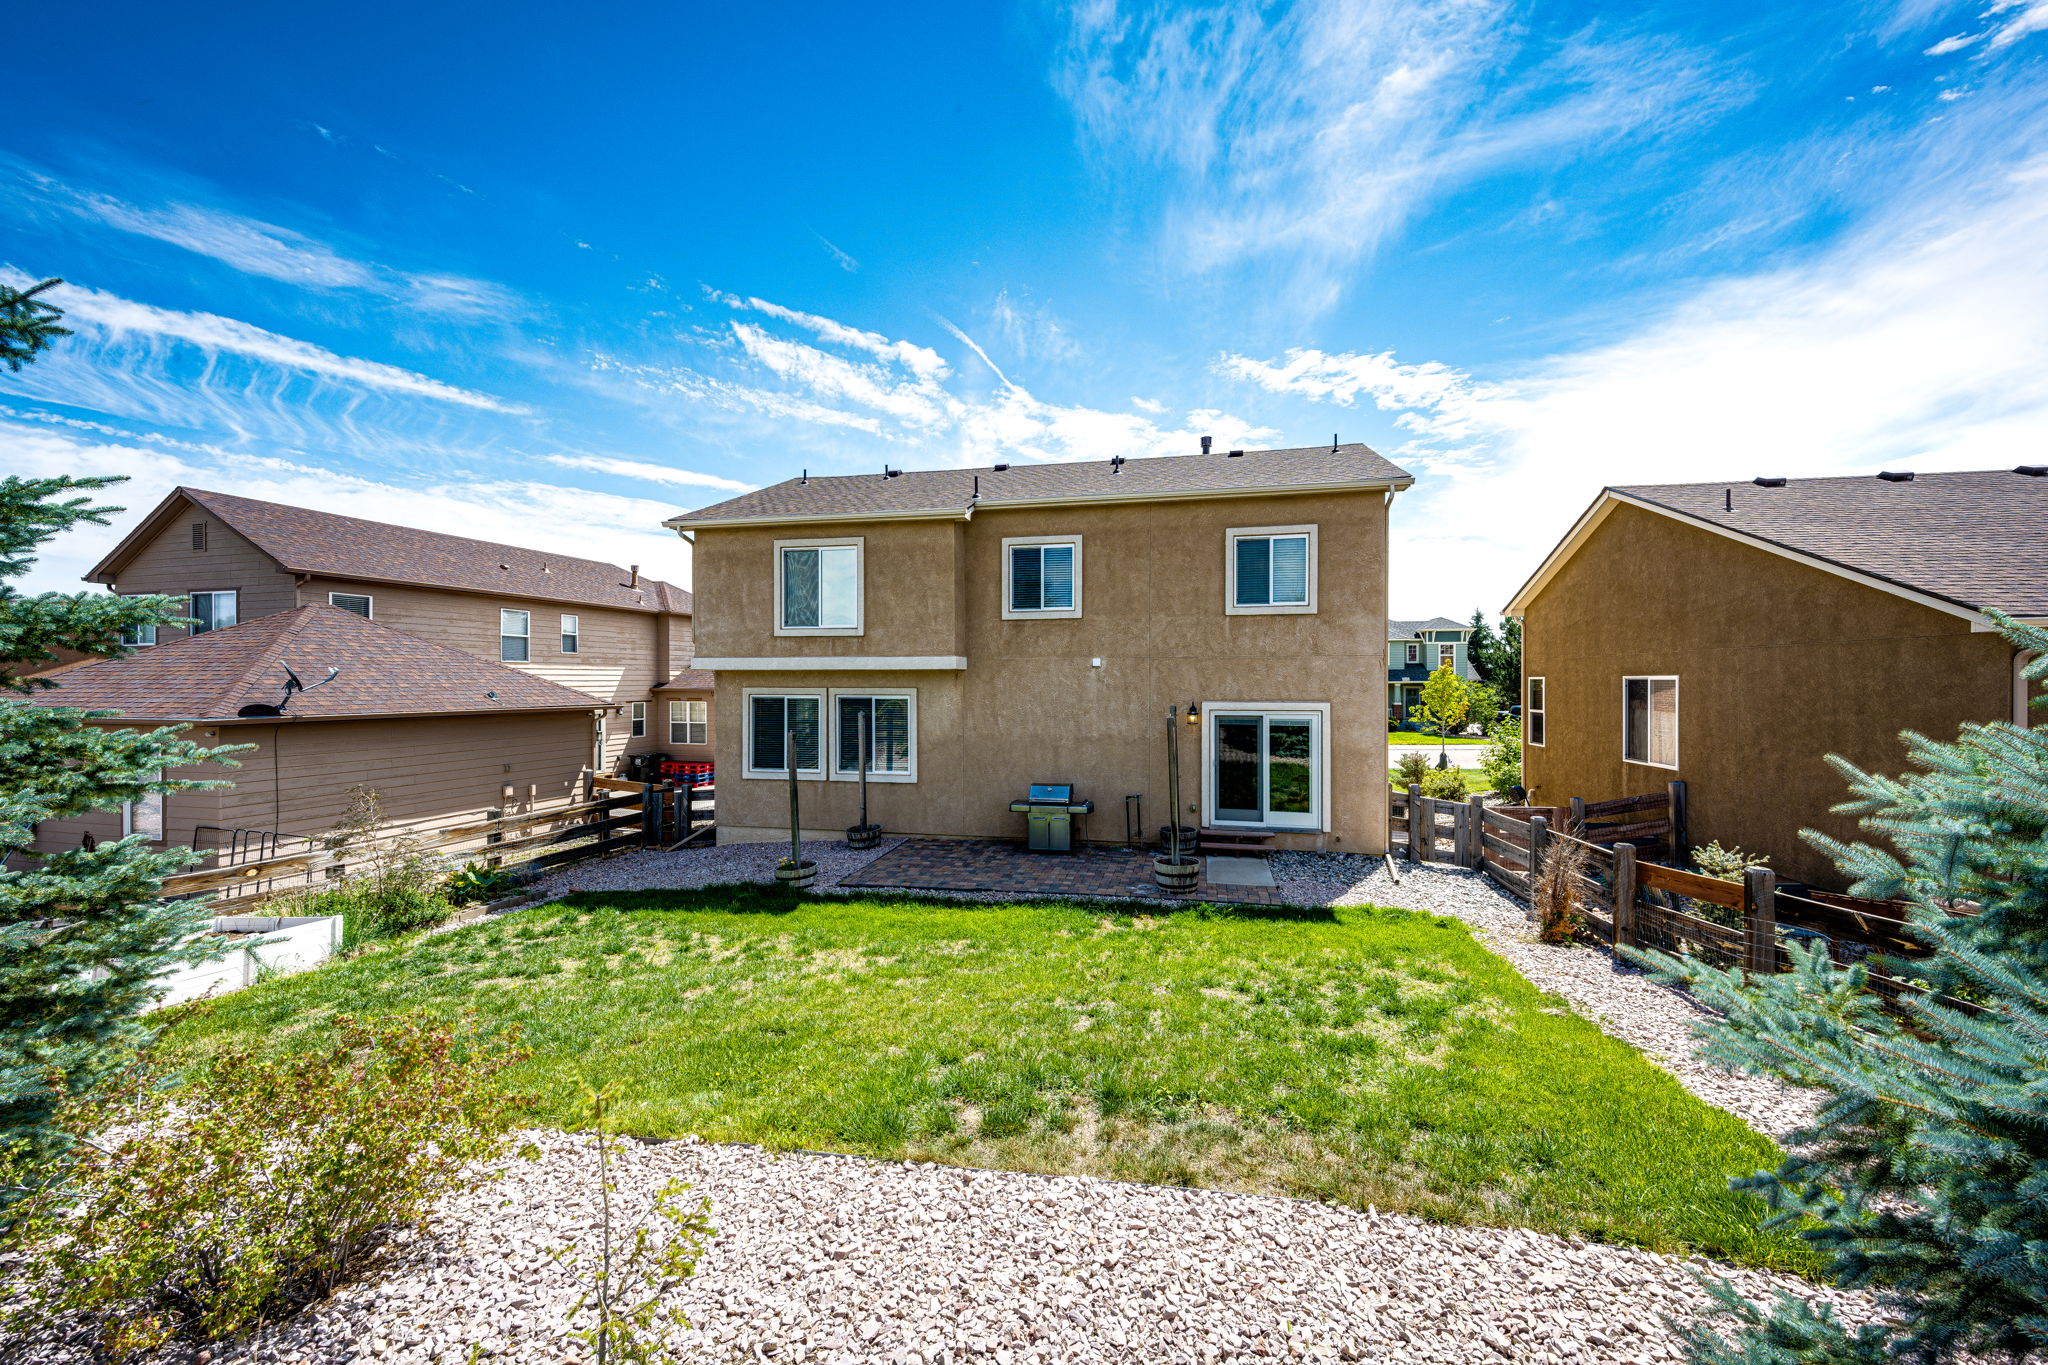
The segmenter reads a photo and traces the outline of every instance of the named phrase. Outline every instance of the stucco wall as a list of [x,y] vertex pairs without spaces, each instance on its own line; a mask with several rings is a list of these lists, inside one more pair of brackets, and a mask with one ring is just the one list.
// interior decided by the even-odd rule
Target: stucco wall
[[[1535,800],[1550,804],[1648,794],[1677,777],[1688,785],[1692,842],[1714,840],[1768,855],[1779,874],[1833,888],[1842,884],[1831,861],[1797,836],[1807,826],[1847,840],[1861,836],[1853,820],[1828,813],[1847,791],[1824,757],[1834,752],[1869,770],[1903,772],[1902,728],[1950,738],[1962,722],[2010,718],[2013,652],[1998,635],[1972,632],[1965,620],[1625,504],[1616,509],[1530,604],[1524,622],[1524,672],[1547,678],[1547,745],[1525,747],[1525,776]],[[1679,766],[1674,770],[1622,761],[1621,678],[1626,675],[1679,676]]]
[[[1139,792],[1150,830],[1166,822],[1164,714],[1192,703],[1325,703],[1330,706],[1328,832],[1280,837],[1280,844],[1374,853],[1384,848],[1387,798],[1384,735],[1386,507],[1377,493],[980,512],[968,523],[867,524],[867,612],[880,631],[862,640],[773,638],[771,542],[792,533],[716,531],[699,535],[699,653],[711,657],[965,654],[966,671],[720,671],[715,704],[721,838],[767,836],[787,823],[787,788],[780,780],[743,778],[745,690],[915,688],[918,696],[917,782],[870,784],[871,817],[895,833],[1020,837],[1023,821],[1006,808],[1033,781],[1070,782],[1099,809],[1081,833],[1106,843],[1124,838],[1123,797]],[[1226,529],[1306,523],[1318,525],[1317,613],[1234,617],[1224,612]],[[1081,617],[1007,622],[1000,617],[1004,537],[1070,534],[1083,537]],[[856,820],[854,783],[806,781],[799,784],[807,828],[839,831]],[[1183,799],[1199,807],[1204,795],[1199,727],[1183,725]],[[932,585],[959,582],[957,598],[937,599]]]

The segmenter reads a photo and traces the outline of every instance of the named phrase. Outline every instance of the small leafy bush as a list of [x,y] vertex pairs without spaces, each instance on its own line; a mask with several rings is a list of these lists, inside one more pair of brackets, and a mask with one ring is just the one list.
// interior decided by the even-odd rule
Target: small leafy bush
[[1521,723],[1517,718],[1502,716],[1486,731],[1490,742],[1481,759],[1481,771],[1484,781],[1490,789],[1504,794],[1522,782]]
[[1423,753],[1411,751],[1403,754],[1395,765],[1394,773],[1396,784],[1402,787],[1423,783],[1433,770],[1429,756]]
[[1704,875],[1718,879],[1739,883],[1743,881],[1744,870],[1749,867],[1769,865],[1769,856],[1745,852],[1738,846],[1722,847],[1716,840],[1704,847],[1695,847],[1692,851],[1692,858],[1695,869]]
[[286,915],[345,915],[344,944],[349,948],[443,924],[455,911],[443,863],[415,833],[388,829],[377,791],[361,786],[352,792],[349,810],[319,841],[339,861],[346,878],[320,889],[301,892],[279,899],[275,913]]
[[176,1340],[203,1342],[232,1337],[324,1297],[372,1263],[394,1229],[422,1225],[436,1199],[495,1179],[490,1163],[505,1154],[507,1119],[525,1100],[505,1092],[501,1074],[527,1055],[515,1034],[411,1015],[364,1021],[337,1017],[330,1046],[276,1060],[245,1049],[224,1053],[181,1088],[139,1070],[115,1097],[81,1105],[68,1116],[74,1130],[89,1137],[67,1183],[30,1194],[8,1249],[21,1256],[23,1294],[9,1327],[28,1339],[59,1340],[98,1359],[116,1362],[157,1351]]
[[1467,794],[1464,774],[1459,769],[1446,768],[1428,770],[1420,782],[1423,796],[1445,800],[1462,800]]
[[457,904],[470,904],[495,900],[512,893],[519,884],[519,879],[508,870],[471,860],[449,876],[445,885],[446,898]]

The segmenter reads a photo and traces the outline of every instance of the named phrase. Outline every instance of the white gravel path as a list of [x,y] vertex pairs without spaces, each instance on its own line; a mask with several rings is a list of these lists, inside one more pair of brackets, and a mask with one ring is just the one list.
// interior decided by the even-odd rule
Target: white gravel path
[[[1595,1365],[1679,1360],[1665,1317],[1686,1320],[1705,1300],[1692,1275],[1725,1267],[1523,1232],[1462,1228],[1287,1199],[804,1154],[685,1141],[627,1148],[616,1172],[619,1206],[635,1217],[667,1178],[680,1177],[710,1199],[719,1236],[676,1301],[695,1325],[677,1341],[684,1360],[943,1363],[947,1362],[1365,1360],[1391,1365]],[[449,1202],[431,1234],[410,1244],[387,1277],[346,1291],[257,1342],[220,1352],[220,1363],[467,1362],[471,1357],[512,1362],[583,1361],[582,1347],[563,1338],[563,1315],[578,1291],[550,1252],[570,1239],[594,1246],[594,1169],[588,1139],[538,1131],[541,1160],[516,1163],[506,1182]],[[1762,1300],[1780,1286],[1867,1318],[1862,1301],[1780,1276],[1732,1271],[1740,1291]]]

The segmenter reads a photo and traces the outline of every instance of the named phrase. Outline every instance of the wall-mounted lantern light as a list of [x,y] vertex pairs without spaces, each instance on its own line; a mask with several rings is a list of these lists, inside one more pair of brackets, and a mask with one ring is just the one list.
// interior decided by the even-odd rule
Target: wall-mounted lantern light
[[1187,724],[1193,726],[1199,724],[1199,711],[1197,705],[1190,703],[1187,708],[1185,715]]

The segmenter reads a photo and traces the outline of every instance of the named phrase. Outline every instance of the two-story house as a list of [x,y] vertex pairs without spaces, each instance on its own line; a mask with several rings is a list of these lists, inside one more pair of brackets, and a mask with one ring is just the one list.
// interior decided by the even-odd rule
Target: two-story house
[[1423,620],[1389,620],[1388,625],[1388,718],[1395,724],[1409,719],[1420,705],[1422,689],[1432,672],[1448,663],[1460,678],[1476,682],[1479,676],[1467,655],[1471,627],[1440,616]]
[[835,837],[854,822],[863,731],[869,732],[870,817],[894,833],[1018,838],[1023,820],[1008,809],[1034,783],[1069,783],[1099,811],[1078,837],[1105,843],[1124,839],[1126,796],[1140,796],[1150,825],[1165,823],[1168,717],[1183,739],[1182,822],[1273,833],[1279,846],[1381,852],[1387,831],[1386,754],[1376,678],[1385,666],[1389,502],[1412,478],[1362,445],[795,479],[669,520],[696,548],[699,663],[716,674],[716,713],[741,720],[716,730],[721,839],[772,839],[787,832],[789,765],[794,764],[809,837]]
[[1964,722],[2041,722],[2020,671],[2026,661],[1984,615],[1987,607],[2039,624],[2048,617],[2048,464],[2015,469],[1605,488],[1505,609],[1524,623],[1524,774],[1532,799],[1549,805],[1656,794],[1675,778],[1686,783],[1691,844],[1715,840],[1767,856],[1780,875],[1834,888],[1842,885],[1832,861],[1800,836],[1809,827],[1850,842],[1869,838],[1853,817],[1830,810],[1849,796],[1830,753],[1878,774],[1908,770],[1902,730],[1950,740]]
[[[588,761],[610,770],[625,753],[664,751],[684,759],[709,761],[710,689],[692,662],[690,593],[616,565],[202,490],[181,487],[161,501],[86,577],[119,593],[184,596],[200,633],[308,605],[334,606],[387,626],[524,671],[597,699],[604,707]],[[163,626],[140,644],[168,641],[186,632]]]

